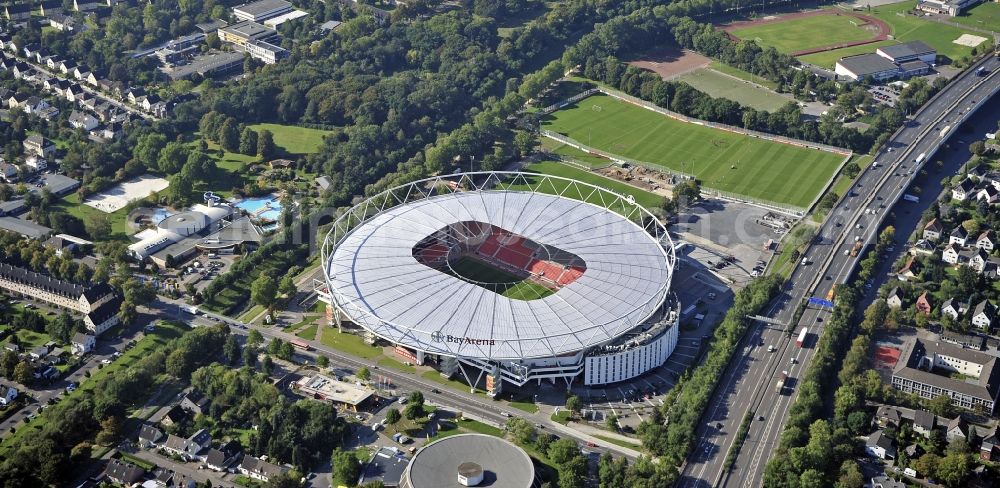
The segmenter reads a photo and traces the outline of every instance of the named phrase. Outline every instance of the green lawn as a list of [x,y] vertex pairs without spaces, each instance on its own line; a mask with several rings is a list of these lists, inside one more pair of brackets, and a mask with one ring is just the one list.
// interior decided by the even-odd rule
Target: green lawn
[[[20,346],[22,352],[27,352],[50,341],[51,337],[47,334],[42,332],[35,332],[24,329],[19,329],[14,333],[18,338],[18,343]],[[10,341],[10,337],[6,337],[1,343],[6,343]]]
[[753,198],[777,203],[805,207],[812,201],[838,167],[843,157],[837,154],[768,141],[677,120],[602,94],[588,98],[546,117],[543,123],[544,128],[563,134],[592,147],[628,158],[695,175],[705,187],[745,195]]
[[[842,197],[853,184],[854,179],[841,172],[836,178],[831,186],[830,191],[834,192],[838,197]],[[855,155],[851,161],[856,163],[863,171],[873,160],[871,155]],[[826,212],[817,212],[812,213],[812,221],[819,223],[825,218]]]
[[390,357],[383,357],[377,360],[377,362],[380,366],[389,368],[405,372],[412,374],[416,374],[416,368],[412,366],[407,365],[402,362]]
[[110,213],[106,213],[87,205],[82,204],[80,200],[79,194],[74,192],[66,196],[61,200],[53,204],[56,209],[61,210],[86,222],[87,217],[91,215],[106,216],[109,220],[111,224],[111,235],[105,236],[90,236],[94,241],[119,240],[125,240],[132,232],[126,222],[127,216],[127,212],[123,209]]
[[562,158],[571,160],[576,163],[585,165],[590,168],[597,168],[606,167],[615,163],[611,160],[598,155],[592,154],[552,139],[545,137],[541,137],[540,144],[542,149],[548,152],[562,157]]
[[572,413],[568,410],[562,409],[557,412],[552,414],[549,418],[553,421],[565,425],[569,422]]
[[296,335],[297,336],[307,340],[315,340],[317,332],[318,327],[315,323],[297,332]]
[[533,414],[538,412],[539,410],[538,406],[534,402],[528,401],[511,401],[509,403],[511,407]]
[[773,90],[777,90],[777,83],[732,66],[728,65],[717,60],[712,60],[709,65],[709,68],[731,76],[755,83]]
[[858,26],[859,20],[848,15],[837,15],[832,11],[830,15],[819,15],[792,19],[780,22],[746,27],[730,31],[733,35],[745,40],[755,40],[761,45],[772,46],[782,52],[789,53],[828,45],[868,39],[874,37],[875,33]]
[[615,437],[600,435],[599,434],[594,437],[605,441],[625,448],[638,450],[642,448],[641,441],[638,440],[634,443],[625,441]]
[[949,19],[951,21],[979,28],[995,30],[1000,26],[1000,3],[985,1],[967,10],[960,15]]
[[331,131],[301,127],[290,125],[284,125],[268,123],[249,125],[254,130],[260,132],[263,128],[273,132],[275,145],[290,154],[306,154],[315,153],[319,151],[323,144],[323,137],[331,133]]
[[[556,161],[547,161],[527,165],[524,171],[568,178],[597,186],[626,196],[630,195],[634,197],[636,203],[647,208],[656,208],[661,206],[665,197],[661,196],[613,179],[607,178],[599,174],[586,171]],[[557,180],[551,180],[553,184],[553,190],[563,190],[566,185]],[[584,200],[593,203],[600,203],[598,198],[595,196]],[[509,189],[524,189],[515,185]],[[539,191],[546,191],[546,188],[539,188]]]
[[685,82],[703,92],[717,98],[724,98],[736,101],[745,106],[749,106],[761,111],[767,111],[772,112],[792,101],[772,91],[755,86],[712,69],[703,68],[686,73],[675,79]]
[[[437,371],[433,370],[431,371],[426,371],[420,375],[422,378],[450,387],[463,392],[468,392],[470,388],[468,384],[460,380],[446,378]],[[479,389],[476,389],[475,394],[485,397],[485,392]]]
[[800,60],[821,66],[832,68],[838,59],[847,56],[874,52],[879,47],[917,40],[921,40],[936,49],[940,55],[956,60],[971,53],[972,48],[953,43],[953,41],[965,33],[985,37],[989,35],[969,31],[904,13],[914,8],[916,1],[898,3],[873,7],[870,14],[888,23],[892,31],[893,39],[876,43],[801,56]]
[[[518,300],[533,300],[543,298],[554,293],[554,291],[546,287],[492,266],[471,257],[463,257],[451,264],[450,273],[459,278],[482,287],[506,297]],[[450,271],[445,268],[442,272]]]
[[322,344],[352,355],[366,359],[372,359],[383,354],[381,349],[365,344],[363,339],[356,335],[344,333],[340,333],[335,327],[329,327],[324,329],[320,340]]

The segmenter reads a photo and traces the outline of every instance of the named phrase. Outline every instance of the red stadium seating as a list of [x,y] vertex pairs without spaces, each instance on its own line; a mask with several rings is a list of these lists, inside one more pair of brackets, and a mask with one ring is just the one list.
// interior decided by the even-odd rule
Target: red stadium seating
[[501,247],[496,254],[496,258],[502,262],[517,269],[525,269],[527,265],[531,263],[532,260],[531,256],[522,254],[515,251],[508,247]]

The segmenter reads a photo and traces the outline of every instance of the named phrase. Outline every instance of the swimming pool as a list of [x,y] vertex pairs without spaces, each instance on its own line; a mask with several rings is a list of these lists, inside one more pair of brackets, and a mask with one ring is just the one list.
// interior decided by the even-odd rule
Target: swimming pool
[[235,204],[236,207],[241,209],[253,216],[260,218],[276,220],[280,214],[282,208],[277,197],[273,194],[260,197],[246,198]]
[[164,209],[158,208],[153,211],[151,217],[151,221],[153,225],[158,225],[161,221],[174,214]]

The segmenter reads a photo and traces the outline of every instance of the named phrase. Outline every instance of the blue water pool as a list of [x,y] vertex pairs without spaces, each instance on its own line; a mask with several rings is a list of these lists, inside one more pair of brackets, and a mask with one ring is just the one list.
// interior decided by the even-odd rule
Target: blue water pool
[[165,219],[173,214],[165,209],[159,208],[154,210],[151,216],[151,220],[154,225],[158,224]]
[[241,209],[253,216],[260,218],[275,220],[280,214],[281,210],[281,206],[277,197],[272,195],[261,197],[246,198],[235,204],[236,207]]

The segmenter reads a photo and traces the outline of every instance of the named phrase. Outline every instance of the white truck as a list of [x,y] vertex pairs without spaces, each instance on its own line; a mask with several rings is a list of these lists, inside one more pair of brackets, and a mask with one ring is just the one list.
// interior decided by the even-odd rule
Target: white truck
[[919,197],[907,193],[902,196],[903,200],[914,203],[918,203],[919,201]]

